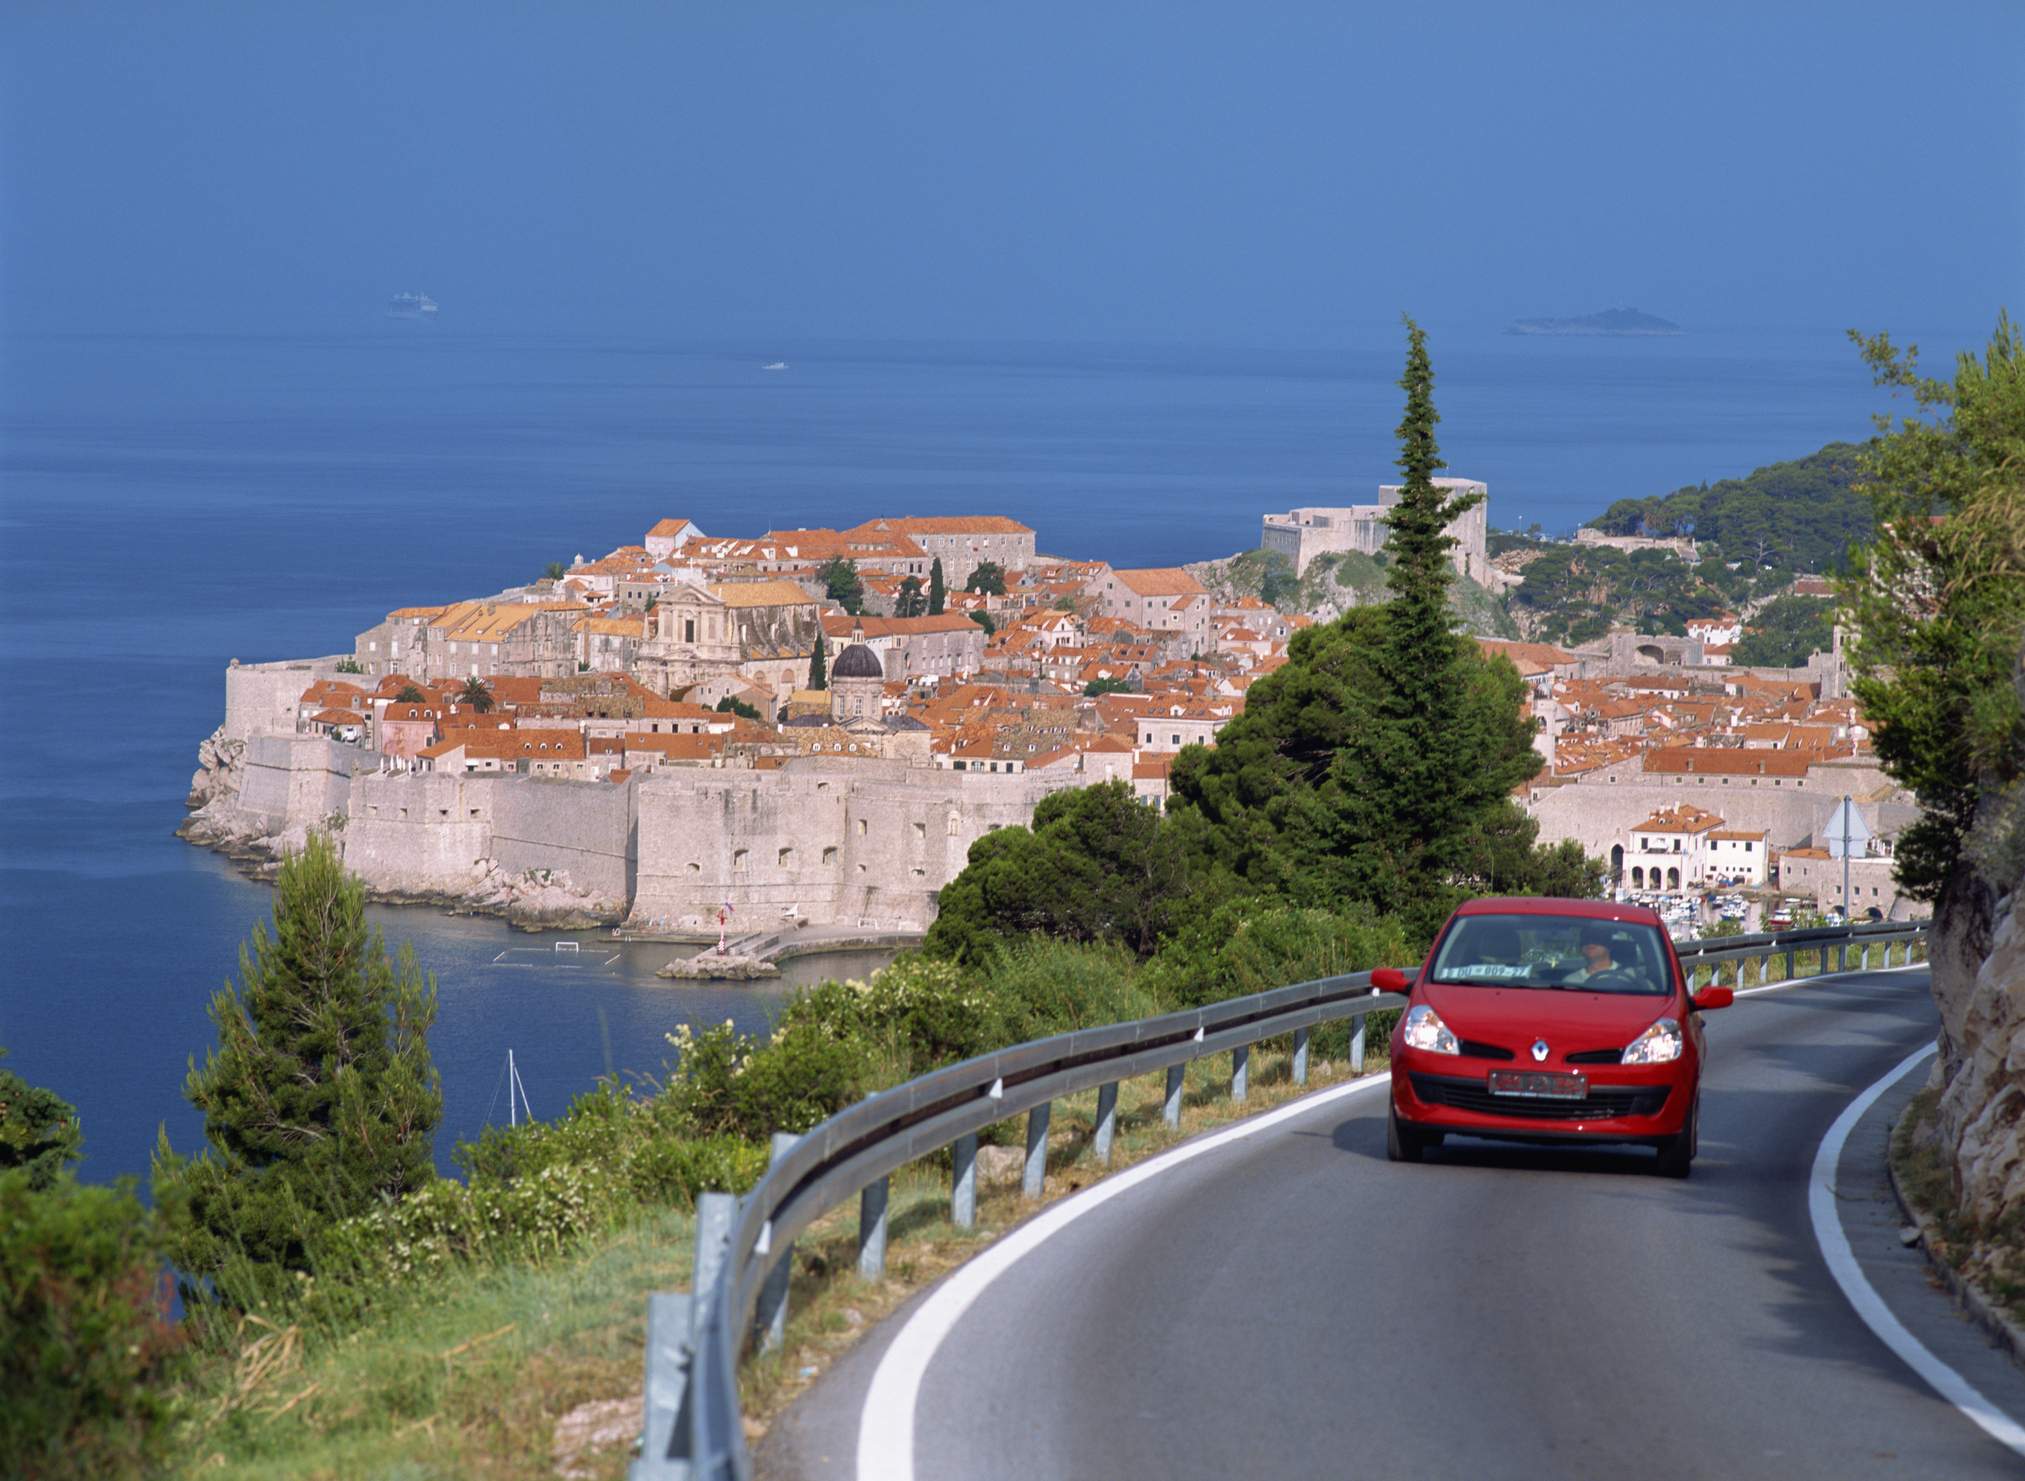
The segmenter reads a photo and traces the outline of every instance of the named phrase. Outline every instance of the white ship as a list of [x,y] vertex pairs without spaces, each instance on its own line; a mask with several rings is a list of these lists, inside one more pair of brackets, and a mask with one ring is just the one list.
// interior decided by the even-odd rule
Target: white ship
[[434,318],[440,310],[437,302],[425,294],[413,292],[395,294],[388,303],[388,317],[406,319]]

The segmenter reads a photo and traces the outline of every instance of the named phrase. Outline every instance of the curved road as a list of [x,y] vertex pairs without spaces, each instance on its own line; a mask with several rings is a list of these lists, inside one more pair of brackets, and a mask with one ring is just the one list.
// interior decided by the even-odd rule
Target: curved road
[[[1644,1149],[1573,1151],[1453,1140],[1420,1167],[1385,1162],[1383,1091],[1334,1098],[1150,1178],[1071,1222],[987,1286],[937,1348],[915,1407],[914,1473],[925,1481],[1115,1476],[1638,1477],[2021,1477],[2025,1463],[1940,1398],[1862,1323],[1831,1277],[1809,1220],[1807,1185],[1818,1144],[1852,1097],[1932,1039],[1935,1019],[1923,972],[1859,974],[1749,998],[1710,1016],[1700,1161],[1686,1183],[1655,1177]],[[1904,1250],[1876,1173],[1884,1126],[1925,1076],[1916,1070],[1866,1116],[1849,1142],[1839,1186],[1855,1254],[1902,1322],[2009,1414],[2025,1417],[2025,1378],[1929,1288],[1919,1252]],[[760,1455],[762,1476],[853,1477],[861,1413],[875,1367],[921,1298],[857,1347],[775,1427]]]

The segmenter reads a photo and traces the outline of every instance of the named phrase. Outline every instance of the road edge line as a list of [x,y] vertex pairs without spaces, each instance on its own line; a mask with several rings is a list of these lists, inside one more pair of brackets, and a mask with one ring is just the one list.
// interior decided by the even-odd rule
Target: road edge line
[[1859,1120],[1880,1097],[1938,1050],[1930,1044],[1915,1052],[1857,1096],[1831,1126],[1817,1149],[1810,1176],[1809,1210],[1817,1243],[1831,1274],[1860,1319],[1889,1348],[1943,1398],[1997,1442],[2025,1458],[2025,1428],[1992,1403],[1964,1377],[1928,1349],[1899,1321],[1864,1275],[1841,1222],[1835,1176],[1847,1139]]
[[854,1473],[863,1481],[914,1481],[915,1417],[921,1385],[940,1345],[990,1284],[1030,1252],[1077,1219],[1162,1172],[1342,1098],[1391,1083],[1388,1069],[1320,1090],[1284,1106],[1192,1140],[1106,1178],[1043,1211],[954,1271],[909,1315],[881,1355],[860,1409]]

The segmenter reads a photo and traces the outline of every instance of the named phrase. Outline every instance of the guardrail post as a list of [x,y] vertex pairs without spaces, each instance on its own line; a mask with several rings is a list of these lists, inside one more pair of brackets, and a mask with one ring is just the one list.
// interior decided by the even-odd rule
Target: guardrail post
[[1231,1099],[1235,1102],[1244,1102],[1248,1095],[1248,1069],[1250,1046],[1238,1046],[1232,1052]]
[[1304,1027],[1295,1030],[1293,1039],[1292,1082],[1296,1085],[1305,1085],[1308,1079],[1310,1030]]
[[1785,980],[1792,981],[1797,977],[1797,952],[1795,948],[1789,945],[1785,953]]
[[[762,1229],[762,1240],[768,1247],[757,1252],[774,1261],[761,1287],[754,1317],[754,1326],[762,1353],[779,1350],[783,1342],[792,1264],[792,1244],[777,1252],[770,1247],[770,1223]],[[778,1132],[773,1135],[770,1165],[777,1164],[799,1139],[793,1134]]]
[[1163,1118],[1168,1127],[1179,1127],[1182,1102],[1182,1093],[1185,1065],[1177,1064],[1167,1067],[1163,1111]]
[[953,1168],[951,1203],[951,1221],[957,1228],[972,1229],[976,1222],[976,1158],[979,1137],[972,1133],[959,1136],[952,1145]]
[[889,1178],[881,1177],[862,1190],[858,1235],[858,1271],[862,1278],[876,1280],[883,1276],[888,1226]]
[[1350,1065],[1353,1074],[1362,1074],[1365,1057],[1368,1015],[1359,1015],[1356,1020],[1355,1028],[1350,1041]]
[[1106,1082],[1099,1088],[1094,1143],[1094,1154],[1099,1165],[1108,1166],[1111,1158],[1116,1129],[1116,1108],[1118,1093],[1118,1082]]
[[1045,1176],[1048,1133],[1051,1116],[1051,1102],[1044,1101],[1031,1109],[1028,1116],[1026,1134],[1026,1151],[1022,1185],[1022,1196],[1028,1199],[1039,1198],[1042,1194]]
[[695,1298],[685,1293],[650,1293],[646,1341],[643,1428],[639,1456],[629,1467],[629,1481],[655,1481],[664,1477],[686,1476],[691,1444],[683,1420],[687,1407],[688,1389],[694,1377],[694,1345],[691,1333]]

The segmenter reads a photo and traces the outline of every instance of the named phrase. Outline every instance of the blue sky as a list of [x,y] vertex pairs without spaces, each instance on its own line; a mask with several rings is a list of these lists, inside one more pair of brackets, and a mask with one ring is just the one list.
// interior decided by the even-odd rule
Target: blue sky
[[1494,327],[1514,317],[1633,304],[1693,326],[1987,328],[1999,306],[2025,311],[2025,8],[2017,3],[1508,4],[1227,3],[821,3],[150,5],[11,0],[0,19],[0,324],[11,330],[339,329],[373,320],[391,292],[423,289],[464,329],[657,335],[1333,343],[1406,307],[1436,322]]

